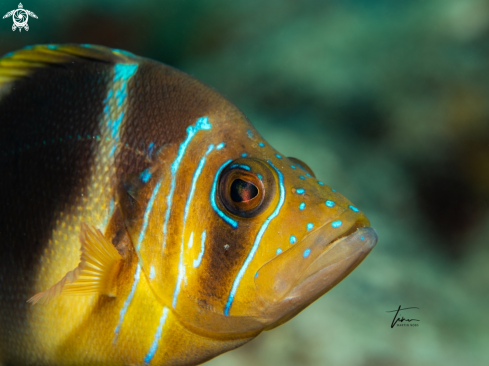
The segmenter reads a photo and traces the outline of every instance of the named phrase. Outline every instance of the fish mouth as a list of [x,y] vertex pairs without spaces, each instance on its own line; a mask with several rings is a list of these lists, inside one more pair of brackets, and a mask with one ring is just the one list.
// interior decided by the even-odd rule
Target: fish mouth
[[269,325],[266,329],[271,329],[289,320],[314,301],[335,286],[360,264],[377,243],[377,234],[363,214],[345,211],[333,222],[353,223],[349,225],[343,224],[339,227],[335,227],[331,222],[325,224],[306,236],[303,240],[261,267],[255,280],[255,284],[258,295],[262,301],[261,312],[268,320]]

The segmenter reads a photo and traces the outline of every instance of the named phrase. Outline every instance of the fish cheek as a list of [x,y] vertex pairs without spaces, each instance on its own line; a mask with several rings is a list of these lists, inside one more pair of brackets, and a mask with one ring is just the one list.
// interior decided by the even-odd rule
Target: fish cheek
[[200,301],[213,308],[215,312],[222,313],[234,279],[237,270],[242,264],[249,250],[248,246],[240,240],[240,234],[241,230],[231,228],[218,217],[213,223],[213,228],[207,231],[206,248],[206,253],[202,262],[198,278],[198,296]]

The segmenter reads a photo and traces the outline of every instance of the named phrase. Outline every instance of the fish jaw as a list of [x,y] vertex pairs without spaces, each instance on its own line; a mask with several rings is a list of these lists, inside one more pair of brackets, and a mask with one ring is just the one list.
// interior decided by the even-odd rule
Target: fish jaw
[[[263,321],[269,324],[266,329],[271,329],[289,320],[336,285],[357,267],[375,246],[377,241],[377,233],[373,228],[369,227],[369,223],[365,216],[352,213],[346,211],[333,221],[326,223],[308,235],[299,243],[263,266],[258,272],[255,282],[258,300],[255,308],[261,315]],[[350,225],[342,224],[343,228],[335,228],[333,223],[339,221],[346,223],[350,221]]]

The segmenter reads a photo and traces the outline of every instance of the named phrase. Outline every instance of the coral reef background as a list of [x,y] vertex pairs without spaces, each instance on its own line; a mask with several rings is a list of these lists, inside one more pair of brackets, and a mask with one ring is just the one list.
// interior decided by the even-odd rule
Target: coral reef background
[[[288,323],[262,335],[244,347],[210,361],[207,365],[330,365],[334,366],[489,365],[489,319],[487,312],[489,293],[489,0],[297,0],[205,0],[154,1],[102,0],[44,1],[26,0],[23,5],[39,17],[29,20],[30,31],[12,32],[11,18],[0,21],[0,54],[38,43],[93,43],[123,49],[170,64],[213,86],[241,108],[269,143],[286,155],[301,158],[314,170],[318,178],[342,193],[366,213],[379,235],[379,245],[347,279]],[[389,327],[397,306],[420,308],[403,315],[421,320],[418,327]],[[0,1],[0,14],[18,7],[14,1]]]

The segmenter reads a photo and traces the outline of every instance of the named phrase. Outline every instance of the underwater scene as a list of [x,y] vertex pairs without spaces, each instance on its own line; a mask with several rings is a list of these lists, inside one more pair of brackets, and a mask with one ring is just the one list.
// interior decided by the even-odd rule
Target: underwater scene
[[[258,162],[235,161],[244,174],[251,170],[286,180],[296,172],[277,169],[281,156],[301,159],[296,161],[315,185],[305,191],[316,192],[317,181],[327,186],[327,195],[316,193],[321,202],[343,201],[359,230],[375,229],[378,239],[353,264],[328,282],[339,284],[304,308],[298,305],[288,318],[266,323],[271,327],[250,341],[238,337],[217,352],[216,341],[200,344],[208,366],[322,365],[339,366],[489,365],[489,357],[489,131],[489,0],[267,0],[175,0],[156,1],[140,0],[4,1],[0,1],[0,56],[33,45],[81,44],[106,46],[113,50],[110,56],[101,56],[96,46],[90,56],[71,50],[74,56],[99,58],[102,63],[125,63],[135,55],[161,62],[192,76],[213,89],[185,91],[190,99],[195,93],[212,94],[213,105],[228,107],[214,90],[235,105],[253,125],[226,126],[222,141],[198,137],[218,131],[212,119],[195,119],[186,136],[193,165],[185,186],[189,188],[199,161],[229,174],[225,167],[212,160],[221,148],[224,155],[239,140],[243,159],[251,160],[260,137],[273,149],[267,170]],[[205,307],[212,308],[225,291],[224,315],[240,311],[247,315],[256,304],[241,302],[239,290],[249,282],[233,280],[205,261],[204,242],[225,237],[219,224],[198,235],[196,230],[184,243],[199,255],[192,268],[206,268],[208,282],[194,291],[216,291]],[[150,333],[145,341],[151,349],[125,342],[122,347],[147,355],[138,364],[195,364],[168,360],[171,347],[159,356],[156,347],[166,341],[164,325],[171,312],[165,307],[157,316],[128,314],[134,329],[153,323],[157,334]],[[292,219],[278,228],[271,220],[289,204],[278,189],[266,212],[271,223],[264,240],[272,242],[270,234],[293,245],[298,234],[285,232],[295,224]],[[40,306],[63,289],[65,270],[56,269],[45,283],[61,283],[59,288],[38,288],[29,295],[18,295],[23,307]],[[257,329],[211,316],[204,321],[192,312],[189,328],[198,329],[204,323],[215,332],[243,327],[251,339]],[[113,81],[118,95],[126,95],[143,64],[116,70]],[[9,303],[14,292],[5,281],[11,272],[0,270],[0,321],[8,318],[1,302]],[[184,288],[191,288],[191,271],[186,278],[178,272],[177,289],[168,296],[184,305]],[[227,230],[234,222],[212,198],[210,210]],[[142,161],[140,180],[150,181],[160,173]],[[145,277],[137,261],[127,265],[127,279]],[[244,202],[257,193],[241,180],[237,191]],[[0,365],[18,365],[19,361],[0,346]],[[87,228],[80,240],[95,243],[100,232]],[[8,117],[29,109],[20,96]],[[181,201],[174,178],[167,184],[175,203]],[[218,179],[204,172],[201,176],[215,190]],[[66,347],[89,334],[72,332]],[[151,253],[137,247],[134,254],[153,261]],[[138,106],[140,113],[159,102],[157,94],[148,104]],[[179,114],[200,106],[198,101],[181,107]],[[100,90],[100,102],[118,103]],[[153,157],[158,149],[146,145],[140,149]],[[195,146],[207,147],[200,156],[190,140],[195,135]],[[2,72],[0,61],[0,84],[12,76]],[[254,282],[259,284],[260,272],[266,265],[257,267]],[[151,220],[145,217],[141,225],[151,231]],[[147,279],[159,279],[152,265]],[[235,121],[244,120],[239,113],[229,109]],[[139,186],[153,205],[151,191]],[[129,202],[127,212],[137,211],[139,206]],[[84,298],[76,309],[93,304]],[[175,153],[172,175],[181,157]],[[164,289],[155,286],[157,295],[167,296]],[[57,50],[44,48],[46,58]],[[34,358],[41,348],[29,349]],[[250,264],[246,256],[234,260]],[[39,305],[25,303],[32,296]],[[269,249],[279,255],[284,247]],[[297,265],[286,263],[292,274]],[[127,292],[131,298],[135,291],[129,285]],[[232,283],[232,290],[218,288]],[[108,289],[101,297],[113,296]],[[252,235],[244,232],[236,240]],[[69,352],[59,359],[70,360]],[[99,81],[90,84],[97,91]],[[7,96],[0,88],[0,100]],[[0,329],[0,341],[7,339]],[[122,318],[118,310],[114,322]],[[7,218],[7,207],[0,216]],[[158,79],[153,74],[146,82]]]

